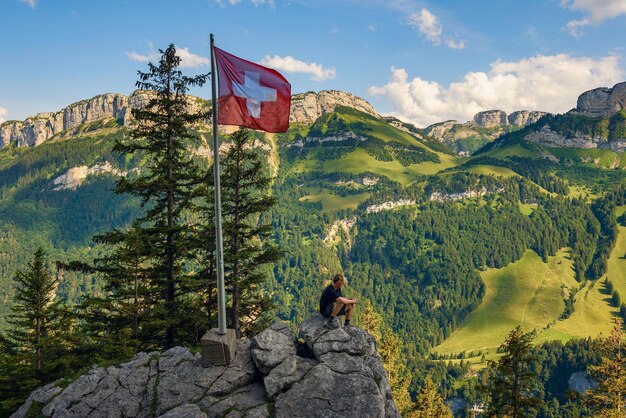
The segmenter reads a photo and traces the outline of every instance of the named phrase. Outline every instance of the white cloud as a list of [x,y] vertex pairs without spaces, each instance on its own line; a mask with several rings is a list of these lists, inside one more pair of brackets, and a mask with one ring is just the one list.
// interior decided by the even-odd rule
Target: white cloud
[[443,32],[443,27],[438,21],[436,16],[427,9],[423,8],[420,13],[414,13],[409,16],[409,24],[412,26],[416,26],[422,34],[424,34],[429,41],[436,45],[441,44],[441,36]]
[[8,113],[8,110],[2,107],[0,107],[0,124],[4,122],[7,119],[5,119]]
[[[190,52],[186,47],[176,48],[176,53],[181,59],[180,68],[195,68],[203,66],[208,66],[210,62],[209,58],[204,57]],[[127,57],[133,61],[142,62],[150,62],[157,63],[161,57],[160,53],[154,51],[151,43],[149,43],[151,52],[145,55],[134,52],[126,52]]]
[[454,49],[464,49],[465,46],[464,41],[456,41],[452,39],[447,39],[446,42],[446,44],[449,48]]
[[33,9],[35,9],[37,2],[37,0],[18,0],[21,2],[25,3],[30,7]]
[[260,64],[290,73],[298,73],[311,74],[311,79],[315,81],[322,81],[335,78],[336,74],[336,70],[333,68],[326,68],[322,65],[314,62],[308,63],[301,61],[290,56],[281,57],[277,55],[271,57],[267,55],[261,60]]
[[586,13],[586,16],[579,20],[573,20],[567,23],[567,28],[572,36],[577,37],[581,37],[584,33],[581,29],[586,26],[599,24],[604,21],[621,15],[626,14],[626,1],[622,0],[561,0],[561,7]]
[[537,110],[559,113],[567,111],[575,106],[578,95],[585,91],[602,86],[611,86],[623,80],[624,74],[619,65],[618,56],[609,56],[598,59],[573,57],[566,54],[549,56],[539,55],[517,61],[506,62],[499,60],[491,64],[489,72],[468,72],[461,81],[451,83],[446,87],[434,81],[423,80],[417,76],[410,81],[406,69],[391,67],[392,74],[389,82],[382,86],[371,86],[368,91],[372,95],[386,98],[395,109],[391,114],[422,126],[450,119],[455,119],[463,122],[471,119],[477,112],[491,109],[498,109],[510,112],[517,110]]
[[177,54],[181,59],[181,67],[185,67],[194,68],[204,66],[209,66],[210,62],[209,58],[202,56],[189,52],[188,48],[177,48]]
[[[435,45],[440,45],[442,41],[443,27],[436,16],[427,9],[425,8],[418,13],[411,13],[408,18],[409,25],[416,27],[426,38],[430,42]],[[448,37],[445,41],[445,45],[452,49],[463,49],[465,46],[464,41],[458,41]]]

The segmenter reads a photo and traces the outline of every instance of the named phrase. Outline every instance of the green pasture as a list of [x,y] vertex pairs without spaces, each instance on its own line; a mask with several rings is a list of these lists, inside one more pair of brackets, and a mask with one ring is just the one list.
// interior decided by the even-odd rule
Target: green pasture
[[381,161],[376,159],[370,155],[363,149],[358,148],[339,159],[327,161],[322,164],[322,173],[344,172],[358,174],[366,172],[370,172],[384,176],[405,186],[413,182],[423,175],[431,175],[457,164],[457,159],[452,156],[438,153],[441,163],[435,163],[428,161],[417,164],[410,165],[405,167],[397,161]]
[[558,318],[564,307],[562,286],[577,287],[571,261],[566,250],[561,250],[556,256],[548,258],[548,263],[544,263],[538,255],[529,249],[521,259],[501,269],[491,269],[481,273],[486,286],[486,293],[482,303],[449,338],[433,350],[439,353],[458,353],[463,351],[492,350],[498,347],[510,331],[518,325],[529,331],[535,329],[539,332]]
[[337,195],[323,189],[309,189],[310,194],[302,197],[298,200],[306,202],[321,202],[322,206],[322,213],[327,213],[347,209],[356,209],[360,203],[368,199],[371,195],[371,193],[366,193],[344,196]]

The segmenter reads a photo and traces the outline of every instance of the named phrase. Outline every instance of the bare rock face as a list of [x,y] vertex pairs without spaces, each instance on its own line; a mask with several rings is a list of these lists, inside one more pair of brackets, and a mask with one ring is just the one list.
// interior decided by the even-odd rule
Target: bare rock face
[[58,112],[50,113],[40,113],[36,116],[28,118],[24,121],[9,121],[0,125],[0,146],[4,147],[12,143],[20,147],[38,145],[63,131],[74,128],[81,124],[93,122],[108,117],[123,119],[128,105],[128,98],[121,94],[111,93],[96,96],[91,99],[75,103]]
[[572,112],[573,113],[593,117],[610,117],[610,116],[626,107],[626,83],[620,83],[611,88],[601,87],[585,92],[578,97],[577,106]]
[[319,314],[315,314],[302,324],[300,334],[310,350],[308,358],[297,354],[296,341],[289,324],[279,321],[250,340],[242,339],[238,341],[236,357],[231,365],[202,367],[200,354],[193,355],[186,348],[176,347],[163,353],[139,353],[131,362],[105,368],[93,368],[64,389],[54,383],[33,391],[26,402],[11,417],[23,418],[37,410],[45,417],[66,418],[92,417],[171,418],[246,417],[253,418],[290,417],[400,417],[373,337],[357,327],[329,330],[324,327],[324,318]]
[[453,127],[459,123],[455,120],[450,120],[443,122],[434,124],[429,126],[425,129],[425,133],[430,136],[438,140],[442,141],[447,133],[452,130]]
[[[316,358],[305,366],[303,359],[293,367],[290,363],[289,367],[296,376],[304,375],[286,390],[276,396],[274,410],[276,418],[297,416],[308,417],[328,416],[339,417],[400,417],[393,398],[386,374],[379,356],[374,338],[359,328],[352,327],[330,330],[324,327],[325,318],[317,312],[301,325],[299,334]],[[266,379],[271,376],[272,370]]]
[[538,121],[542,117],[547,114],[546,112],[521,110],[513,112],[507,117],[508,124],[520,127],[524,127],[532,124]]
[[373,107],[365,100],[346,92],[330,90],[332,91],[309,92],[292,96],[290,119],[290,123],[302,123],[309,124],[313,122],[323,114],[331,112],[338,106],[348,106],[376,117],[380,117]]
[[505,112],[500,110],[490,110],[486,111],[480,112],[474,116],[473,120],[476,125],[486,128],[491,128],[509,124],[508,123],[507,116]]

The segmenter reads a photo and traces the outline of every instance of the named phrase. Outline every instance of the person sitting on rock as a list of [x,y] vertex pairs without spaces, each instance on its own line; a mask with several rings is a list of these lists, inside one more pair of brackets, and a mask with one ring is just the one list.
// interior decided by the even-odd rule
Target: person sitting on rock
[[345,315],[346,318],[344,326],[349,327],[355,304],[357,303],[357,299],[349,299],[342,296],[341,289],[347,282],[342,274],[336,274],[332,279],[330,284],[324,289],[320,299],[320,312],[324,317],[328,318],[324,326],[331,329],[339,328],[341,325],[338,315]]

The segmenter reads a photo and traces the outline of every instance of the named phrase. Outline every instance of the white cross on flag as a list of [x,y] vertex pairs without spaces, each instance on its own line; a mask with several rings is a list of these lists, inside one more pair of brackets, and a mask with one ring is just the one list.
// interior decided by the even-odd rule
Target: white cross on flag
[[287,80],[275,70],[241,59],[215,47],[214,48],[218,74],[219,88],[218,124],[227,125],[236,125],[269,132],[286,132],[289,127],[289,117],[291,97],[291,87]]

